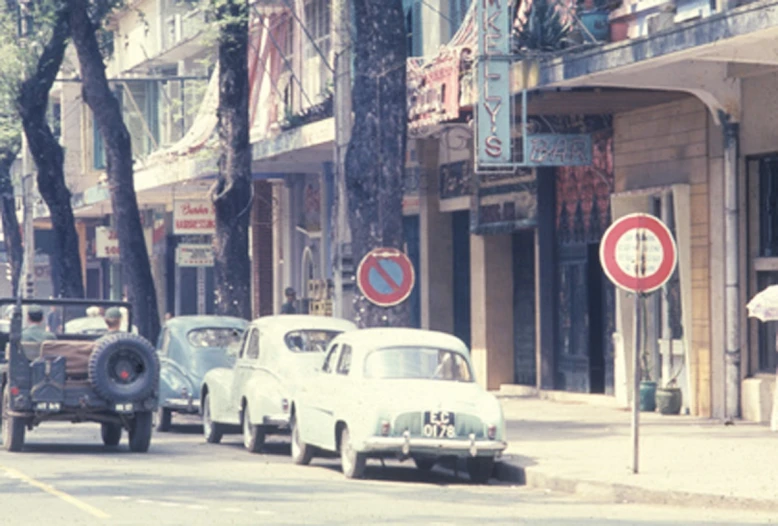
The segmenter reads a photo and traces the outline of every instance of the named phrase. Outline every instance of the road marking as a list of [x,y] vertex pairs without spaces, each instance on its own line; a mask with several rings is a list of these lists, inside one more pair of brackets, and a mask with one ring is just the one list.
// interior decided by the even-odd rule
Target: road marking
[[176,502],[171,502],[164,501],[160,502],[161,507],[162,506],[169,507],[177,507],[181,506],[181,504]]
[[127,496],[114,496],[113,499],[122,501],[126,501],[131,500],[131,497]]
[[192,504],[187,506],[188,509],[197,510],[204,510],[208,509],[208,507],[203,505],[196,504]]
[[3,466],[0,466],[10,477],[15,478],[24,482],[64,501],[98,518],[105,519],[110,518],[110,515],[95,507],[77,498],[57,489],[46,483],[37,480],[15,469]]

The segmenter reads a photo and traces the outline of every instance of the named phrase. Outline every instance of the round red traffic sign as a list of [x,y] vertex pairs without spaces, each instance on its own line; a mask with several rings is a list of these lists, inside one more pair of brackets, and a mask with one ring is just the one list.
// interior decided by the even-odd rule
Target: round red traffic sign
[[625,216],[615,221],[605,233],[600,245],[600,260],[604,272],[615,285],[630,292],[649,293],[663,286],[671,276],[677,264],[677,248],[671,232],[663,222],[650,214],[637,213]]
[[414,270],[410,260],[403,251],[393,248],[378,248],[369,252],[361,261],[357,269],[357,283],[364,296],[374,304],[384,307],[391,307],[404,301],[410,294],[413,288],[415,280]]

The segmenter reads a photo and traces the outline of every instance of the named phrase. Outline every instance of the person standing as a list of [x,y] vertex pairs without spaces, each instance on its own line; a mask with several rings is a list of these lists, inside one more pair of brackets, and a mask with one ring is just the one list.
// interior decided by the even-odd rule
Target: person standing
[[28,306],[27,317],[27,325],[22,332],[21,341],[34,342],[42,342],[48,340],[52,340],[56,339],[56,336],[45,329],[43,322],[44,313],[42,307],[35,305]]
[[285,292],[286,302],[282,306],[281,310],[281,314],[296,314],[297,311],[295,306],[296,294],[295,290],[291,287],[286,287]]

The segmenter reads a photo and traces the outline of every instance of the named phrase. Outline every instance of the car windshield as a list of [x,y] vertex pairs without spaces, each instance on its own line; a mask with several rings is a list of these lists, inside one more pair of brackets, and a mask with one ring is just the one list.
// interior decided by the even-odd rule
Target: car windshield
[[397,379],[424,379],[469,382],[474,381],[468,362],[462,354],[451,350],[428,347],[415,347],[405,346],[379,349],[371,352],[366,358],[364,366],[364,373],[366,378]]
[[226,327],[221,328],[200,328],[189,331],[188,335],[188,339],[191,345],[195,347],[206,348],[210,347],[221,348],[226,348],[233,344],[240,342],[243,332],[241,329]]
[[297,330],[287,333],[285,337],[285,342],[288,348],[294,352],[325,352],[331,340],[335,338],[341,331],[323,330],[315,330],[307,329],[305,330]]

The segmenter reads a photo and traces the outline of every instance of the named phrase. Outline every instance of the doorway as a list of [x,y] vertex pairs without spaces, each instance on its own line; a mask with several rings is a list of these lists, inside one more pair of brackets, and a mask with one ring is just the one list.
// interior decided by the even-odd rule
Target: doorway
[[469,211],[457,211],[452,214],[452,242],[453,264],[453,307],[454,335],[461,339],[469,348],[471,344],[471,296],[470,289],[471,285],[470,266],[470,222]]

